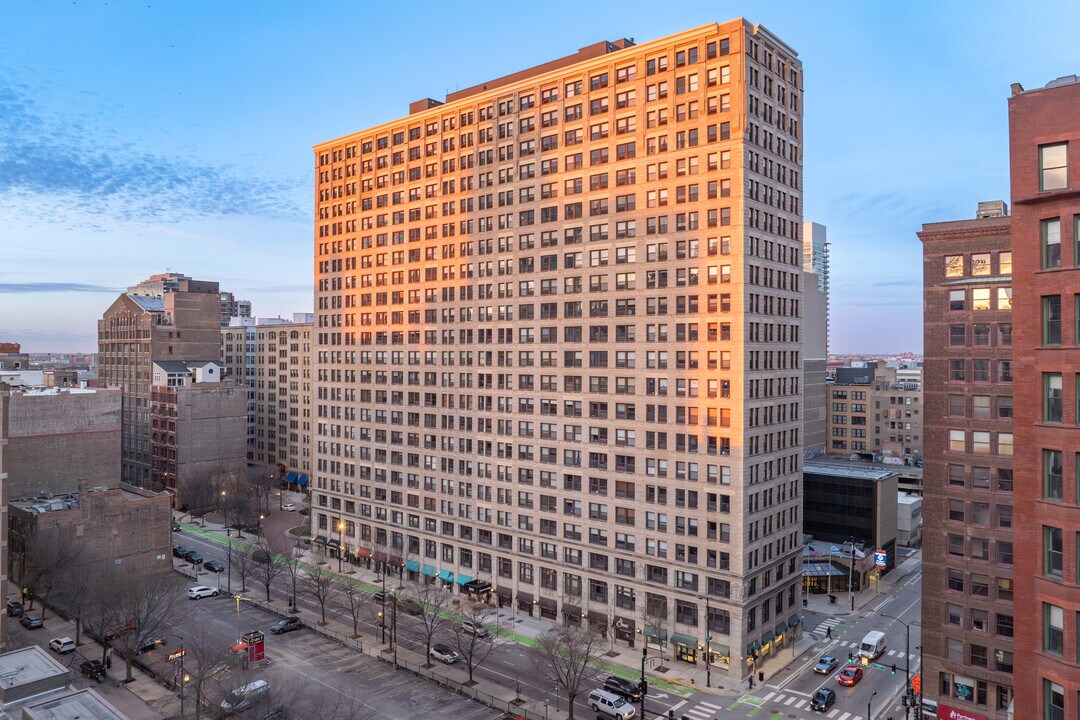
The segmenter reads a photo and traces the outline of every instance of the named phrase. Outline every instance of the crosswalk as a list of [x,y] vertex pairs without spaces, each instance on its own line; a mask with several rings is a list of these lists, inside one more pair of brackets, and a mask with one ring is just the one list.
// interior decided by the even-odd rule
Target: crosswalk
[[[761,698],[767,703],[771,703],[791,709],[801,709],[809,706],[809,699],[793,694],[787,694],[783,692],[777,693],[770,693]],[[863,720],[862,716],[848,712],[842,711],[838,708],[834,708],[824,715],[833,720]]]
[[700,702],[695,707],[686,709],[680,712],[697,720],[712,720],[715,718],[720,717],[720,713],[723,708],[708,702]]
[[811,633],[821,638],[827,637],[826,636],[828,629],[833,629],[838,625],[842,624],[842,620],[834,617],[825,620],[816,627]]
[[[897,650],[888,649],[878,658],[878,662],[882,662],[882,658],[890,658],[901,664],[905,659],[905,653]],[[857,650],[859,646],[859,642],[855,641],[849,641],[839,640],[834,642],[837,648],[844,648],[853,651]],[[913,653],[906,656],[912,662],[916,661],[917,655]]]

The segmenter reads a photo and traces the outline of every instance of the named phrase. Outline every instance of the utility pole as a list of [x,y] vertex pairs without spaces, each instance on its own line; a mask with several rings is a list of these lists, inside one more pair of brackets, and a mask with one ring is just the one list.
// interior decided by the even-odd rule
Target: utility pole
[[868,701],[867,710],[867,720],[872,720],[871,711],[871,704],[873,699],[876,695],[878,691],[874,691]]
[[645,645],[642,649],[640,684],[641,695],[640,700],[640,713],[642,720],[646,717],[645,707],[647,691],[647,682],[645,674],[645,670],[647,654],[647,640]]
[[850,542],[851,546],[849,576],[849,584],[850,606],[851,611],[855,611],[854,586],[855,556],[855,541],[854,537],[851,537]]

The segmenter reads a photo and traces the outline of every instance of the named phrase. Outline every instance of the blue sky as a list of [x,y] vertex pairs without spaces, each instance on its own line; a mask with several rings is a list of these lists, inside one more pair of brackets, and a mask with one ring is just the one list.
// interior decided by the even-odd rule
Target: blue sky
[[253,301],[256,314],[270,316],[312,310],[312,145],[407,113],[408,102],[433,97],[565,55],[601,39],[635,38],[640,42],[740,14],[767,27],[799,51],[805,70],[805,218],[827,224],[833,259],[833,352],[921,351],[921,249],[915,233],[923,222],[972,217],[978,200],[1007,198],[1007,101],[1012,81],[1031,88],[1080,70],[1075,41],[1080,3],[876,3],[559,2],[494,4],[337,2],[7,1],[0,22],[0,341],[18,341],[30,352],[95,350],[96,320],[125,286],[166,268],[210,281]]

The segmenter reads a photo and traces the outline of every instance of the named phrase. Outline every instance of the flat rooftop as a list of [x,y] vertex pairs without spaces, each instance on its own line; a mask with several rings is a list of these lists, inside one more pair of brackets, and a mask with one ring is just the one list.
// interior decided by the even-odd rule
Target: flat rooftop
[[883,467],[869,464],[837,463],[820,462],[816,460],[804,462],[804,473],[867,480],[877,482],[883,481],[899,473],[895,470],[890,470]]
[[129,720],[128,716],[122,713],[103,698],[93,689],[87,688],[61,697],[23,706],[23,720]]
[[13,689],[46,680],[54,677],[61,686],[67,683],[69,670],[58,662],[44,650],[36,645],[27,647],[0,655],[0,697],[10,702],[9,695]]

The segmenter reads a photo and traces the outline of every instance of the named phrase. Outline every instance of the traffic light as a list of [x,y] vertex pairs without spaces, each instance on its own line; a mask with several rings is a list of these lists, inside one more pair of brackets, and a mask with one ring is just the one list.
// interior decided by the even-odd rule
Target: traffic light
[[849,663],[853,662],[854,658],[854,657],[853,653],[849,651],[848,655],[848,659]]
[[641,693],[643,697],[648,695],[648,684],[646,679],[641,679],[639,688]]
[[894,662],[891,667],[891,674],[894,675],[896,674],[897,670],[896,664]]

